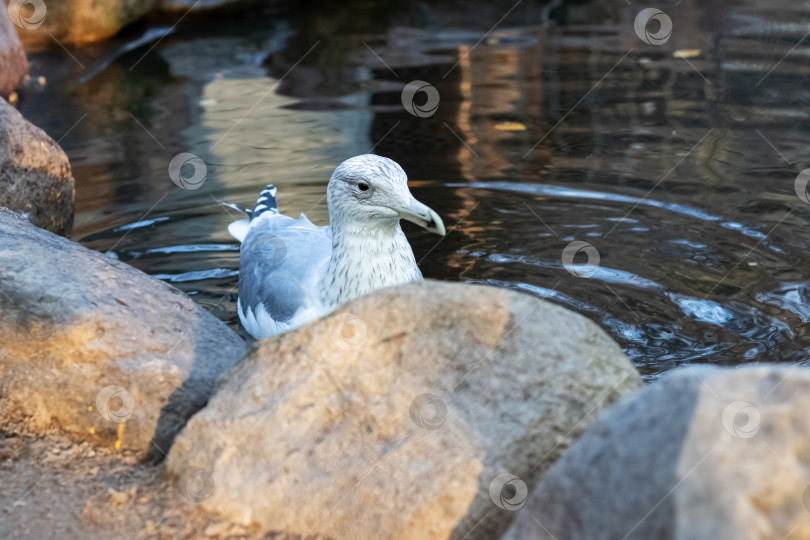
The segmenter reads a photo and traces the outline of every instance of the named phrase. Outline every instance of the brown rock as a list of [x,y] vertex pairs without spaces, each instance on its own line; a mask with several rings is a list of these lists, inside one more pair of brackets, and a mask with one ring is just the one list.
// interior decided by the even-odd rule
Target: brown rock
[[790,366],[760,365],[736,369],[690,368],[671,373],[630,398],[610,408],[547,472],[503,540],[566,539],[571,538],[691,540],[810,539],[810,397],[810,369]]
[[495,288],[426,281],[383,290],[347,304],[332,315],[287,334],[263,341],[243,362],[226,375],[208,406],[191,420],[171,450],[167,466],[181,490],[208,508],[244,524],[257,521],[263,530],[338,538],[366,539],[495,538],[506,526],[539,476],[601,409],[640,384],[640,377],[618,347],[600,328],[580,315],[528,295]]
[[26,48],[35,48],[45,46],[56,46],[55,40],[64,45],[80,45],[105,39],[114,35],[125,26],[143,17],[155,5],[155,0],[49,0],[32,3],[35,9],[31,19],[37,23],[27,25],[19,31],[19,37]]
[[15,27],[7,15],[4,4],[0,10],[0,97],[7,99],[28,73],[28,65],[25,53],[19,41]]
[[74,201],[75,187],[68,159],[58,144],[43,131],[30,123],[15,109],[4,100],[0,98],[0,207],[5,207],[22,214],[35,225],[60,235],[69,235],[72,229],[75,205]]
[[80,439],[146,454],[152,440],[153,457],[160,458],[187,419],[206,403],[216,377],[243,356],[244,342],[226,326],[173,287],[152,278],[131,267],[35,227],[10,211],[0,208],[0,429],[14,425],[38,434],[57,428]]

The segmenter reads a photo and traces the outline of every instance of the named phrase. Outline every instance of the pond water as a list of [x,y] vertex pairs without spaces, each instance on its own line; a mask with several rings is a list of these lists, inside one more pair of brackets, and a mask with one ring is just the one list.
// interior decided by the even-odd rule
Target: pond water
[[[678,365],[808,361],[810,310],[810,207],[796,193],[796,176],[810,165],[810,9],[804,1],[767,3],[684,2],[662,6],[673,33],[660,45],[644,43],[633,27],[640,5],[579,3],[552,8],[519,2],[429,6],[405,2],[381,9],[364,4],[310,7],[308,12],[231,14],[211,19],[156,20],[131,28],[113,41],[67,52],[58,48],[32,55],[32,74],[49,76],[45,86],[26,92],[19,108],[60,143],[70,157],[77,186],[76,240],[174,284],[235,329],[239,252],[225,227],[240,215],[217,201],[251,207],[262,185],[275,182],[282,211],[326,223],[325,187],[332,169],[345,158],[370,151],[397,160],[409,174],[413,193],[443,216],[449,233],[443,240],[406,223],[404,227],[426,277],[515,288],[568,307],[594,320],[617,340],[648,380]],[[168,178],[169,161],[183,151],[200,157],[208,174],[199,190],[180,189]],[[402,106],[402,88],[417,79],[437,89],[438,108],[416,117]],[[659,17],[645,26],[652,42],[666,30]]]

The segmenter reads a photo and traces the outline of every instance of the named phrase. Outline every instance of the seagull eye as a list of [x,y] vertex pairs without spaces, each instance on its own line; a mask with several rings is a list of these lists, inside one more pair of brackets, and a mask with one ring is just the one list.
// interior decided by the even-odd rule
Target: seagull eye
[[359,182],[357,186],[360,191],[366,191],[370,189],[370,186],[365,182]]

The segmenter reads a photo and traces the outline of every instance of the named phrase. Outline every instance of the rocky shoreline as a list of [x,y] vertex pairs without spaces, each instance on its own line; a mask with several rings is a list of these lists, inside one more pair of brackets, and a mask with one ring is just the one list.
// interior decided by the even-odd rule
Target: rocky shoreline
[[[73,224],[75,184],[67,157],[57,143],[0,97],[0,486],[0,537],[133,538],[569,539],[586,538],[810,538],[810,478],[806,410],[810,386],[809,369],[781,365],[679,369],[645,386],[631,362],[605,332],[583,316],[530,295],[497,288],[429,281],[380,291],[347,304],[330,315],[291,332],[251,346],[180,291],[125,264],[68,240]],[[49,33],[68,44],[105,38],[151,11],[189,8],[185,1],[136,0],[122,3],[102,2],[75,20],[72,2],[49,3],[47,23],[20,30],[24,43],[43,44]],[[0,16],[0,96],[9,97],[25,78],[28,64],[10,19]],[[193,3],[194,9],[217,9],[230,2]]]
[[495,288],[436,282],[417,283],[379,292],[350,303],[330,316],[258,345],[243,358],[244,344],[234,333],[175,289],[119,262],[40,229],[8,210],[0,210],[0,423],[6,435],[5,470],[22,472],[28,446],[74,455],[82,468],[96,457],[128,466],[126,474],[145,479],[147,486],[133,485],[133,497],[153,483],[171,481],[179,494],[214,515],[225,516],[241,529],[327,537],[375,538],[381,531],[390,538],[497,537],[513,517],[509,503],[493,506],[492,487],[506,471],[528,489],[601,410],[641,384],[640,376],[615,344],[598,326],[577,314],[531,296]]
[[[654,537],[729,538],[805,533],[809,478],[804,466],[807,369],[774,366],[677,370],[638,391],[641,378],[613,341],[597,326],[580,315],[528,295],[495,288],[428,281],[381,291],[350,303],[329,316],[246,350],[240,338],[178,291],[131,268],[36,227],[6,209],[0,212],[0,420],[3,430],[0,479],[9,489],[1,499],[3,536],[45,537],[68,529],[71,537],[102,538],[112,530],[125,530],[144,538],[527,538]],[[41,505],[56,509],[41,515]]]

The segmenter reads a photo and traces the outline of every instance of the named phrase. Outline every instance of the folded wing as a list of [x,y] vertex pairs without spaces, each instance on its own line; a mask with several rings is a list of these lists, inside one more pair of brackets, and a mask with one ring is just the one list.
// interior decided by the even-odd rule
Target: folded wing
[[320,298],[320,282],[332,253],[331,228],[314,226],[303,214],[297,219],[276,213],[266,212],[250,220],[241,220],[229,225],[229,232],[242,243],[240,257],[240,276],[238,309],[240,318],[247,331],[258,339],[280,333],[314,319],[325,313]]

